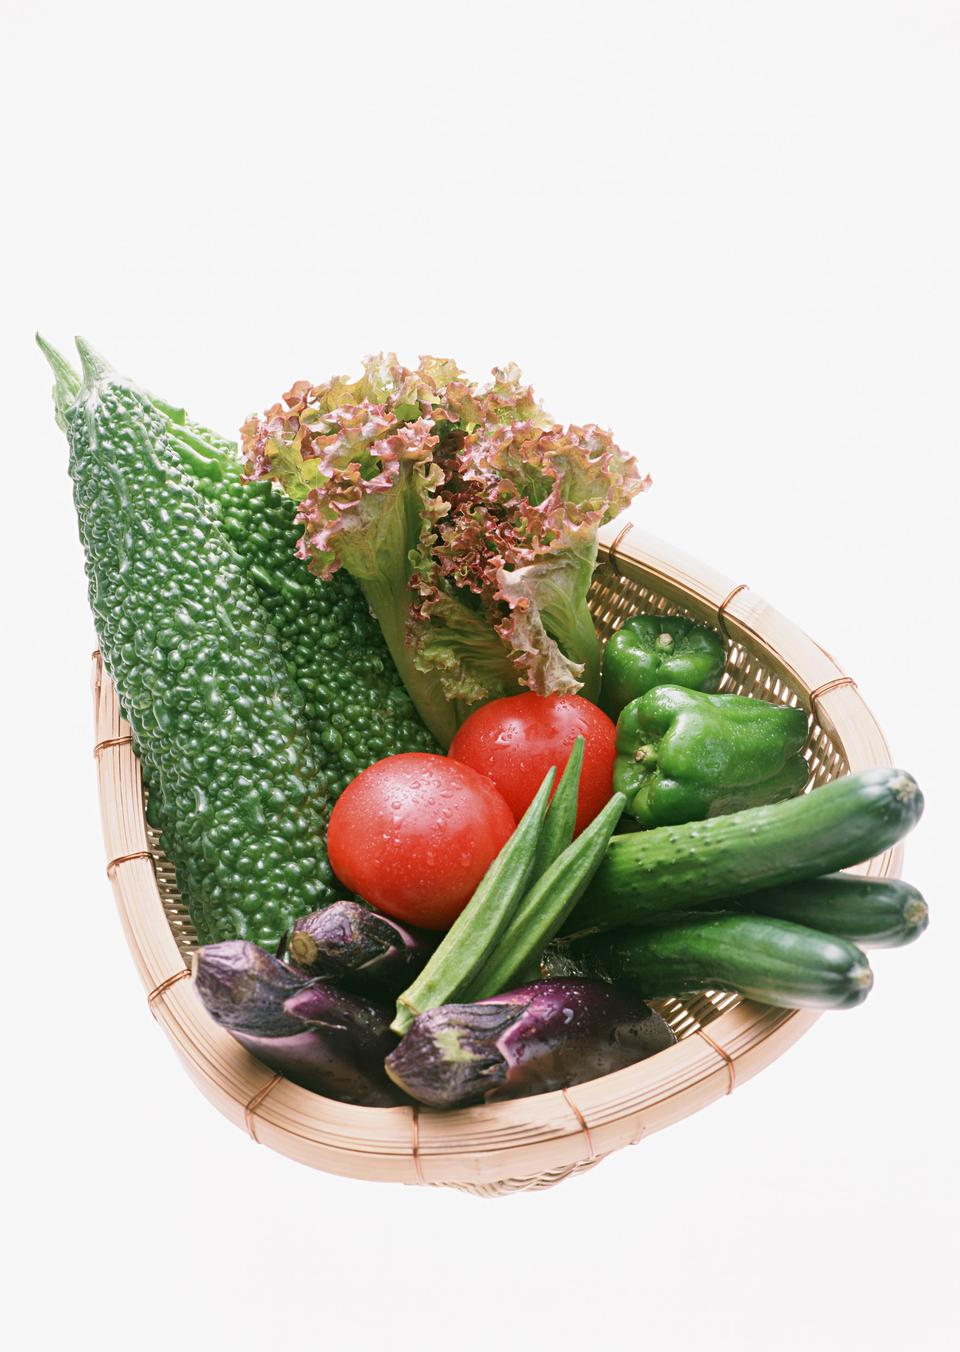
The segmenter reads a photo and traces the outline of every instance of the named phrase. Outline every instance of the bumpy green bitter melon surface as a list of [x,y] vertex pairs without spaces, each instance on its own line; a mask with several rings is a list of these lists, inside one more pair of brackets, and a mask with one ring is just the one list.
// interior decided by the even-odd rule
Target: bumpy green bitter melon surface
[[268,946],[296,916],[334,899],[333,881],[322,843],[331,789],[305,727],[304,700],[269,614],[221,524],[213,520],[200,494],[180,468],[165,418],[140,391],[120,380],[84,348],[85,382],[67,415],[71,472],[95,620],[105,663],[117,684],[149,787],[151,820],[157,825],[202,942],[242,936]]
[[325,582],[310,574],[295,552],[301,529],[295,522],[296,505],[268,482],[243,484],[234,447],[204,431],[202,439],[224,466],[222,479],[192,473],[189,460],[183,465],[244,563],[275,628],[291,674],[303,696],[303,715],[318,758],[326,770],[331,804],[357,773],[385,756],[411,751],[436,752],[440,749],[419,718],[392,661],[378,625],[354,579],[341,571]]

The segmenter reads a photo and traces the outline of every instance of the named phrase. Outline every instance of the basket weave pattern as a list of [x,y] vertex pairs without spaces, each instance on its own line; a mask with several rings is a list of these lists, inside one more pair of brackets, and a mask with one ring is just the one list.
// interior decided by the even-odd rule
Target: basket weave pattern
[[[775,1010],[719,991],[653,1002],[675,1031],[679,1044],[646,1062],[564,1092],[444,1113],[404,1108],[363,1109],[325,1099],[273,1076],[208,1017],[184,977],[197,937],[177,891],[175,873],[145,821],[139,769],[112,685],[97,658],[94,671],[97,759],[108,868],[129,944],[156,1015],[202,1091],[257,1141],[319,1169],[362,1178],[453,1186],[485,1197],[550,1186],[597,1163],[604,1155],[704,1106],[764,1067],[813,1024],[815,1012]],[[605,639],[635,612],[681,614],[719,626],[729,639],[722,690],[807,708],[810,724],[806,750],[812,787],[851,771],[890,762],[882,736],[851,681],[825,653],[746,588],[733,585],[657,541],[608,532],[589,601],[599,631]],[[860,869],[874,876],[897,875],[901,854],[895,848]]]

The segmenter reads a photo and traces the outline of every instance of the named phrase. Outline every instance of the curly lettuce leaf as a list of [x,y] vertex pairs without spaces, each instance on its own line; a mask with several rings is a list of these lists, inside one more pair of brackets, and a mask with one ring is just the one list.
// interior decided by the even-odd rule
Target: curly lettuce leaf
[[541,694],[578,691],[594,699],[599,687],[600,646],[589,615],[587,596],[596,560],[597,530],[649,485],[608,434],[593,426],[567,428],[524,421],[484,427],[467,437],[442,490],[452,509],[440,523],[432,556],[444,578],[480,597],[490,611],[506,608],[494,624],[524,685]]
[[593,425],[563,427],[550,420],[515,365],[496,368],[488,385],[478,388],[449,358],[423,357],[413,371],[401,366],[394,353],[368,358],[357,381],[341,375],[317,387],[300,380],[261,418],[251,418],[242,430],[247,478],[273,478],[298,504],[304,531],[299,548],[310,567],[324,577],[345,566],[362,585],[416,705],[441,742],[447,742],[431,700],[458,709],[526,686],[542,694],[580,690],[593,699],[598,689],[600,649],[586,602],[596,558],[598,528],[650,485],[608,433]]
[[412,609],[408,631],[414,652],[414,662],[419,672],[437,672],[446,698],[466,706],[520,691],[518,674],[491,618],[470,604],[469,600],[442,584],[431,588],[421,582],[421,601]]
[[399,425],[361,407],[344,411],[337,432],[324,437],[322,454],[301,463],[299,475],[313,484],[301,502],[297,518],[305,527],[299,546],[300,553],[319,576],[328,577],[342,565],[361,581],[379,581],[391,576],[408,583],[408,553],[418,545],[422,533],[448,509],[434,491],[442,481],[442,471],[432,458],[437,439],[427,421]]
[[[496,629],[509,648],[515,665],[522,671],[525,685],[537,693],[574,693],[599,683],[599,647],[586,599],[594,565],[573,551],[564,551],[514,570],[498,569],[498,598],[507,604],[508,612]],[[595,564],[596,545],[591,552]]]

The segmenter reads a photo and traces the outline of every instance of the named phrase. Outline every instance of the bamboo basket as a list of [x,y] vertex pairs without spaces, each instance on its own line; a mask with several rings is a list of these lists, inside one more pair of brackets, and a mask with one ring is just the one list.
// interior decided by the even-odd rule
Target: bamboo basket
[[[320,1097],[271,1073],[207,1015],[186,977],[196,937],[177,893],[174,872],[145,821],[139,764],[132,751],[129,727],[121,720],[115,688],[94,653],[97,769],[107,864],[127,942],[147,993],[148,1004],[197,1086],[218,1109],[257,1142],[318,1170],[365,1180],[456,1187],[485,1197],[548,1187],[588,1168],[609,1154],[702,1109],[764,1069],[813,1025],[816,1012],[776,1009],[721,992],[655,1002],[680,1039],[675,1046],[637,1065],[564,1091],[454,1111],[357,1107]],[[600,560],[590,602],[598,629],[605,638],[633,613],[682,613],[719,627],[729,642],[723,690],[806,708],[810,723],[806,752],[812,787],[849,772],[891,763],[884,737],[856,689],[831,656],[743,584],[735,584],[630,525],[602,532]],[[856,870],[872,876],[898,876],[902,852],[897,846]]]

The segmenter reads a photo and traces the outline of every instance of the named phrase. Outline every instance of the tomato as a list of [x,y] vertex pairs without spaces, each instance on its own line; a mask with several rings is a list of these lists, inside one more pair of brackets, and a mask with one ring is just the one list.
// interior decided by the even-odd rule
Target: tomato
[[447,929],[469,900],[488,867],[514,830],[515,820],[506,802],[488,778],[441,755],[407,753],[388,757],[367,768],[349,784],[335,805],[328,826],[327,847],[330,864],[341,881],[360,897],[394,917],[427,929]]
[[473,712],[460,727],[448,751],[450,757],[490,777],[518,820],[523,815],[551,765],[556,765],[559,779],[577,735],[583,735],[585,742],[575,832],[580,833],[612,796],[612,775],[615,753],[615,724],[593,703],[577,695],[538,696],[532,692],[493,700]]

